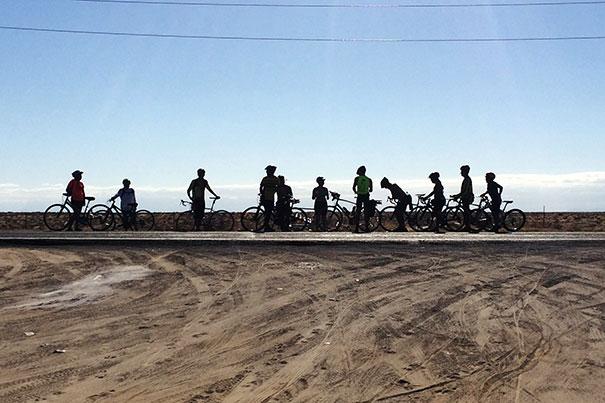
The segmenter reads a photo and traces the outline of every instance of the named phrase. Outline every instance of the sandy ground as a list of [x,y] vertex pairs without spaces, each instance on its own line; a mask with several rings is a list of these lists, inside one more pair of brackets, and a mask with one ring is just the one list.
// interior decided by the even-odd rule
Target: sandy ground
[[541,244],[436,245],[394,245],[298,246],[254,245],[170,248],[42,248],[0,248],[0,402],[46,401],[59,402],[131,401],[136,402],[453,402],[604,402],[605,356],[605,253],[602,243]]

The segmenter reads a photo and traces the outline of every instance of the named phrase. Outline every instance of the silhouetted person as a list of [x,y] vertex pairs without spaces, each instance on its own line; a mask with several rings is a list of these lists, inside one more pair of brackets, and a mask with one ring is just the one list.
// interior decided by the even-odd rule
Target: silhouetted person
[[482,193],[481,197],[485,196],[485,194],[489,194],[491,200],[490,207],[494,223],[494,232],[498,233],[501,226],[500,217],[500,207],[502,202],[501,195],[503,187],[494,181],[496,176],[493,172],[487,172],[485,177],[487,184],[487,188],[486,192]]
[[327,217],[328,207],[329,193],[328,189],[324,186],[325,180],[322,176],[315,178],[318,186],[313,189],[312,194],[312,200],[314,200],[314,210],[315,226],[317,231],[327,231]]
[[405,225],[405,220],[404,216],[407,206],[411,204],[411,197],[400,188],[396,183],[392,183],[385,177],[380,181],[381,188],[385,188],[390,190],[392,199],[396,200],[395,211],[395,215],[399,225],[394,231],[399,232],[407,232],[407,229]]
[[121,201],[120,206],[125,231],[126,230],[130,229],[131,225],[134,221],[134,214],[136,210],[137,203],[134,189],[130,187],[131,183],[129,179],[125,179],[121,182],[123,183],[123,188],[119,189],[117,193],[109,199],[112,201],[119,197]]
[[359,223],[361,211],[363,205],[364,219],[366,227],[366,232],[369,232],[369,224],[371,211],[374,207],[370,206],[370,194],[373,190],[372,180],[364,174],[367,172],[365,166],[360,166],[356,172],[358,176],[354,178],[353,189],[354,193],[357,195],[356,204],[356,211],[354,219],[355,223],[355,228],[354,232],[359,232]]
[[469,165],[462,165],[460,169],[461,176],[464,178],[461,187],[460,193],[452,196],[453,197],[459,197],[461,202],[464,214],[464,226],[463,230],[466,231],[473,232],[470,227],[471,218],[470,207],[474,200],[472,181],[469,175],[470,169]]
[[282,231],[289,231],[290,220],[291,212],[291,206],[293,195],[291,187],[285,184],[285,176],[278,176],[279,184],[276,191],[277,195],[277,201],[276,205],[277,213],[278,223]]
[[72,172],[73,179],[67,184],[66,192],[70,198],[71,205],[75,213],[70,218],[67,230],[72,232],[72,222],[74,225],[73,230],[78,231],[82,231],[79,226],[81,219],[81,211],[85,202],[85,197],[84,184],[81,182],[83,171],[77,170]]
[[205,178],[205,170],[201,168],[197,170],[198,177],[192,180],[187,190],[187,194],[193,204],[192,204],[194,215],[195,229],[199,232],[205,213],[205,190],[208,189],[216,198],[220,198],[211,188]]
[[274,196],[279,185],[279,179],[274,175],[277,167],[269,165],[265,168],[267,175],[262,180],[260,186],[261,203],[265,212],[265,219],[262,228],[259,229],[260,232],[269,231],[274,231],[270,223],[271,218],[274,207]]
[[432,214],[436,221],[435,233],[444,233],[441,229],[443,225],[442,214],[442,210],[446,202],[444,194],[444,189],[442,184],[439,178],[440,174],[438,172],[434,172],[429,175],[430,180],[434,185],[433,191],[426,196],[426,198],[433,196],[433,209]]

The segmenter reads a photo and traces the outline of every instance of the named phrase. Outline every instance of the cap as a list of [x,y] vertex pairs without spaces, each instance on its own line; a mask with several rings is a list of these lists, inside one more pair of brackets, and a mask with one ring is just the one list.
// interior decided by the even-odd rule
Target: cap
[[265,169],[266,170],[270,170],[272,169],[274,170],[278,167],[271,165],[267,165]]
[[74,177],[80,174],[82,174],[85,172],[78,170],[76,170],[72,172],[72,176]]

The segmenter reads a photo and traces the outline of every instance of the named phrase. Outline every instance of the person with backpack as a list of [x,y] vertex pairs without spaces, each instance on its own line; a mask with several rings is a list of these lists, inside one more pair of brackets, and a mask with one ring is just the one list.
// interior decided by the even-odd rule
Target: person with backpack
[[125,230],[131,229],[131,226],[134,222],[135,213],[137,205],[135,192],[133,188],[130,187],[131,183],[129,179],[125,179],[121,182],[123,183],[123,188],[119,189],[117,193],[109,200],[113,202],[116,198],[120,197],[121,200],[120,207],[122,214],[123,225]]
[[[85,203],[85,195],[84,184],[81,182],[83,171],[77,170],[72,172],[73,179],[68,184],[66,190],[67,195],[70,197],[70,203],[75,213],[70,218],[67,228],[68,231],[83,231],[80,227],[81,217],[81,211]],[[74,225],[72,230],[72,224]]]
[[390,190],[392,199],[396,200],[395,211],[395,215],[399,225],[394,231],[397,232],[406,232],[408,231],[405,225],[405,220],[404,215],[408,205],[411,206],[412,200],[411,196],[407,193],[402,190],[400,186],[395,183],[390,183],[389,179],[385,177],[381,180],[381,188],[385,188]]
[[487,184],[487,188],[486,192],[482,193],[479,197],[483,197],[487,194],[489,194],[491,200],[490,207],[492,214],[494,225],[493,229],[495,233],[500,233],[501,223],[500,217],[501,215],[500,207],[502,202],[501,194],[503,190],[502,186],[495,182],[496,175],[492,172],[487,172],[485,177]]
[[262,227],[257,232],[270,232],[274,231],[270,223],[272,214],[274,207],[274,198],[279,185],[279,179],[275,176],[276,166],[268,165],[265,169],[267,175],[261,180],[260,189],[261,203],[264,209],[265,219]]
[[354,219],[355,225],[354,233],[359,233],[359,223],[362,207],[363,207],[366,232],[370,232],[369,225],[370,219],[374,212],[375,206],[371,206],[370,198],[370,194],[373,190],[372,180],[366,176],[366,166],[360,166],[356,172],[358,176],[354,178],[353,189],[354,193],[357,195],[356,204],[356,210]]
[[217,199],[220,198],[211,188],[208,182],[205,178],[205,170],[201,168],[197,170],[198,177],[192,180],[187,190],[187,194],[192,203],[195,227],[196,231],[200,231],[202,222],[205,214],[205,190],[208,189]]
[[316,178],[318,186],[313,189],[312,194],[312,200],[314,200],[314,207],[315,229],[318,231],[327,231],[327,217],[328,207],[329,193],[328,189],[324,187],[325,179],[320,176]]

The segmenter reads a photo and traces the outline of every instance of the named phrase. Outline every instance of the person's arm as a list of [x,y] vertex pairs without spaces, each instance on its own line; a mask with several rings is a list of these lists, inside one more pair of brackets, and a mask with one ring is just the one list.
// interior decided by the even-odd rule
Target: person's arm
[[206,182],[206,189],[208,189],[216,198],[220,198],[221,197],[217,195],[211,188],[207,180]]
[[85,199],[85,188],[83,183],[81,183],[82,187],[82,194],[84,201]]
[[132,189],[133,193],[133,201],[136,205],[137,204],[135,191],[136,190]]
[[194,183],[194,181],[192,181],[189,186],[187,190],[187,192],[188,198],[192,200],[193,199],[192,194],[191,195],[193,189]]
[[330,195],[329,191],[326,187],[325,197],[327,202],[329,201]]
[[316,189],[315,187],[312,191],[312,200],[315,200],[316,198],[316,192],[317,194]]
[[120,191],[118,191],[114,196],[110,198],[110,201],[114,201],[116,198],[120,196]]
[[495,183],[498,189],[498,194],[501,195],[503,190],[503,187],[497,183]]
[[71,180],[68,184],[66,188],[66,193],[69,195],[67,196],[71,196],[73,188],[73,180]]
[[353,186],[352,188],[354,193],[357,194],[357,186],[358,178],[357,176],[354,180]]
[[259,194],[261,195],[263,194],[265,185],[264,184],[265,181],[263,177],[263,181],[262,179],[260,185],[259,190]]
[[372,192],[373,190],[373,183],[371,179],[369,178],[368,177],[369,181],[369,192]]

